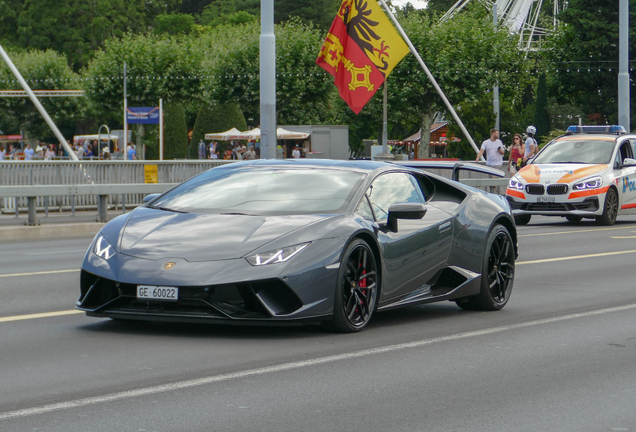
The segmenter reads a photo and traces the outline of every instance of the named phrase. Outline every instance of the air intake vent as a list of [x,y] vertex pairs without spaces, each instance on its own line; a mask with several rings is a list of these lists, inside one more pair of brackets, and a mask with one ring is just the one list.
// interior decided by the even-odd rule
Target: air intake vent
[[544,195],[545,190],[544,185],[540,184],[530,184],[526,185],[526,192],[531,195]]
[[548,186],[547,191],[549,195],[563,195],[567,193],[569,188],[567,184],[554,184]]

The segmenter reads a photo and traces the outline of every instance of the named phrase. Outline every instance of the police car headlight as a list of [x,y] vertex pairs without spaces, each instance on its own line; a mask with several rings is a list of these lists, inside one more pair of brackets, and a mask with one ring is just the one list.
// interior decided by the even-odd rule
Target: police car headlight
[[107,260],[114,256],[115,252],[111,245],[110,245],[102,235],[100,235],[95,242],[93,248],[93,253],[99,257]]
[[602,177],[594,177],[580,182],[573,185],[573,189],[578,191],[579,190],[593,189],[601,187],[603,185],[603,181]]
[[524,188],[524,184],[519,181],[515,178],[513,177],[510,181],[508,186],[510,189],[523,190]]
[[309,245],[309,243],[305,243],[275,250],[263,253],[256,254],[245,258],[252,266],[259,266],[286,262]]

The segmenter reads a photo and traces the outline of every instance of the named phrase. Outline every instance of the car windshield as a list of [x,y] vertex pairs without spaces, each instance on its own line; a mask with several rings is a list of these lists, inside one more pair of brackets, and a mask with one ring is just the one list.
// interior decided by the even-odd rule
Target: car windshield
[[199,213],[226,213],[230,214],[267,215],[322,213],[338,213],[344,210],[365,175],[357,172],[323,169],[260,168],[251,166],[237,169],[212,169],[184,183],[153,202],[149,207],[178,212]]
[[547,146],[533,161],[532,164],[565,163],[604,164],[609,164],[611,160],[613,150],[615,146],[615,141],[611,140],[577,139],[568,139],[564,140],[556,141]]

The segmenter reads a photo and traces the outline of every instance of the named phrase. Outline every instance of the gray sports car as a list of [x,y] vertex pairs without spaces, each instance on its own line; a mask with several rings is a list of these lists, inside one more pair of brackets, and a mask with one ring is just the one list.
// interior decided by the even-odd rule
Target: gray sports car
[[109,222],[97,235],[86,253],[81,271],[80,294],[76,307],[90,316],[142,320],[248,323],[322,323],[336,332],[354,332],[364,328],[375,312],[407,305],[450,300],[465,309],[498,310],[506,305],[513,287],[517,249],[517,233],[512,214],[505,197],[487,193],[415,168],[380,162],[317,160],[261,160],[235,163],[211,169],[160,195],[149,196],[146,204]]

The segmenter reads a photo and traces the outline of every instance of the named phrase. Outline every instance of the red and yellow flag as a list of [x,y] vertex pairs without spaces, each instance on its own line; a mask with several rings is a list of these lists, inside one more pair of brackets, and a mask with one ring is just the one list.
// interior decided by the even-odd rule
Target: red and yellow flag
[[357,115],[383,83],[393,69],[410,50],[375,0],[343,0],[315,63],[332,75],[341,97]]

